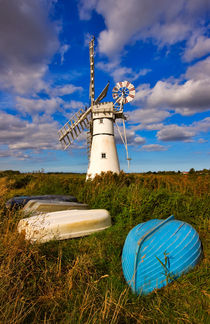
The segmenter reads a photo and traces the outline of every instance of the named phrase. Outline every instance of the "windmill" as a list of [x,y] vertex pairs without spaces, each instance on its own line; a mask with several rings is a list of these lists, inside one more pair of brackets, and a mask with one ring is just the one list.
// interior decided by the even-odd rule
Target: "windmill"
[[[109,82],[100,94],[95,101],[94,63],[94,36],[89,43],[90,67],[90,107],[85,110],[81,108],[58,132],[60,141],[65,149],[69,147],[79,135],[79,134],[87,129],[87,145],[89,162],[86,179],[93,179],[96,174],[100,174],[103,172],[111,171],[115,173],[120,173],[120,167],[116,147],[114,133],[114,123],[115,123],[125,146],[127,159],[129,164],[130,159],[128,156],[125,122],[126,118],[123,111],[124,105],[132,100],[135,95],[135,88],[130,82],[126,81],[117,83],[113,89],[112,95],[115,102],[100,102],[106,97],[109,86]],[[123,123],[123,135],[121,132],[116,119],[121,119]]]

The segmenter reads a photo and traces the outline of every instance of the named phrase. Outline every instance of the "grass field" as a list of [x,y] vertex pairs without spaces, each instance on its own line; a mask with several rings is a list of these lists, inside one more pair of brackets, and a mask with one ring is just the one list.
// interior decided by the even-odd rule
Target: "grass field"
[[[208,235],[210,199],[209,194],[210,177],[208,172],[185,175],[179,174],[150,174],[146,175],[138,174],[127,174],[122,173],[118,176],[110,173],[98,178],[91,182],[85,182],[85,175],[63,174],[46,174],[42,173],[26,174],[21,174],[10,172],[2,172],[0,176],[0,317],[0,323],[145,323],[208,323],[209,288],[208,274],[209,262]],[[190,223],[198,232],[202,241],[204,254],[202,261],[193,270],[165,288],[154,292],[147,296],[134,296],[125,282],[121,267],[121,254],[124,241],[130,229],[140,223],[153,218],[166,218],[172,214],[178,219]],[[17,223],[23,216],[20,210],[7,210],[5,206],[6,200],[16,195],[35,195],[37,194],[66,194],[75,195],[79,201],[88,203],[91,208],[104,208],[110,211],[113,226],[105,231],[87,237],[62,241],[53,241],[41,245],[28,243],[16,232]]]

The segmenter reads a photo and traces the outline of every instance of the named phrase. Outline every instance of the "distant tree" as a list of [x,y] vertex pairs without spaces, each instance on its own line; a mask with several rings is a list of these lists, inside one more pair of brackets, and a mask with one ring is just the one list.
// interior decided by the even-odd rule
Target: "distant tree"
[[204,169],[200,171],[205,174],[206,174],[210,173],[210,170],[209,170],[205,168]]
[[196,169],[192,168],[189,170],[189,174],[195,174],[195,170]]
[[0,177],[8,176],[12,176],[20,174],[20,171],[12,170],[3,170],[5,171],[0,171]]

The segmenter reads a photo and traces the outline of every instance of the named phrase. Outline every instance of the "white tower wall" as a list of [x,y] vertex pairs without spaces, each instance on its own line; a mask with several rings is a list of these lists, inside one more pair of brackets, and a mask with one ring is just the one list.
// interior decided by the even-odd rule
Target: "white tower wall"
[[89,178],[93,179],[97,173],[99,175],[103,172],[111,171],[119,174],[120,170],[119,162],[116,147],[114,135],[114,127],[113,114],[108,115],[111,118],[107,118],[107,114],[101,113],[93,115],[93,135],[91,149],[90,161],[87,173],[87,179]]

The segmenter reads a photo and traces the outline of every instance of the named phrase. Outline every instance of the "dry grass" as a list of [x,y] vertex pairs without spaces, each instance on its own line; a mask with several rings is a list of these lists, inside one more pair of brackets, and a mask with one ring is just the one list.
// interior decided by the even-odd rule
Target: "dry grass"
[[[207,279],[209,263],[208,237],[207,198],[205,189],[208,184],[207,179],[190,179],[149,175],[144,179],[140,176],[135,178],[121,174],[119,178],[111,175],[96,179],[95,183],[88,183],[84,186],[83,178],[74,178],[70,183],[71,177],[63,175],[58,177],[58,183],[62,192],[71,194],[74,187],[77,194],[87,202],[97,207],[103,206],[111,209],[112,213],[114,226],[102,233],[79,239],[56,242],[50,242],[42,245],[30,244],[16,231],[17,223],[22,216],[21,211],[7,211],[4,206],[7,198],[18,193],[38,193],[44,189],[39,184],[39,192],[35,191],[33,182],[39,183],[39,175],[35,175],[27,184],[15,190],[16,179],[0,178],[1,199],[0,222],[0,323],[116,323],[208,323],[208,308],[209,296]],[[148,219],[159,213],[169,213],[171,207],[185,219],[194,220],[194,225],[198,231],[202,240],[204,248],[204,259],[195,269],[164,289],[143,297],[134,296],[125,283],[122,272],[120,258],[124,240],[130,228],[140,221],[141,213]],[[56,188],[56,176],[41,175],[43,187],[48,191],[42,193],[57,193],[54,189],[49,192],[50,182]],[[199,206],[199,216],[197,206]]]

